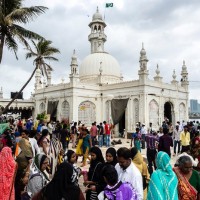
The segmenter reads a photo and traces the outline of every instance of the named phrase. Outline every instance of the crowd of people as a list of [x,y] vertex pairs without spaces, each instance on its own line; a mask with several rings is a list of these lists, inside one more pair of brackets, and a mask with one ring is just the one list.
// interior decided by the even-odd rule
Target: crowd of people
[[[158,131],[152,130],[152,123],[148,128],[143,124],[137,123],[135,132],[131,134],[131,140],[129,141],[130,148],[124,147],[116,148],[111,141],[113,134],[113,125],[105,122],[97,124],[96,122],[92,123],[91,127],[87,127],[80,122],[69,123],[65,121],[61,122],[55,122],[35,121],[34,124],[31,118],[25,121],[19,119],[14,121],[10,122],[10,128],[4,131],[0,138],[0,200],[67,200],[144,200],[174,200],[178,199],[183,200],[200,200],[200,138],[199,131],[200,127],[198,123],[190,122],[186,124],[178,122],[174,125],[165,120]],[[142,155],[142,149],[146,149],[146,160]],[[171,158],[177,158],[175,163],[172,167]],[[84,187],[79,185],[82,178]],[[103,148],[106,148],[106,154],[103,153]]]

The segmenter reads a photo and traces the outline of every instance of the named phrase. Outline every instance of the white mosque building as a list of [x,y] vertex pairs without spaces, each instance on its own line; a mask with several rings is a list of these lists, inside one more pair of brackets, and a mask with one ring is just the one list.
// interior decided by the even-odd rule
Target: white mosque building
[[[183,61],[181,75],[182,77],[181,82],[177,82],[175,71],[172,74],[172,78],[171,83],[163,83],[159,68],[157,65],[156,74],[153,81],[149,79],[148,62],[146,52],[143,45],[140,55],[138,69],[138,80],[124,81],[120,72],[120,66],[116,58],[105,51],[104,46],[107,39],[105,32],[106,24],[103,19],[97,8],[96,12],[93,16],[89,26],[91,30],[88,37],[91,47],[91,53],[84,59],[80,65],[78,63],[75,50],[71,59],[71,72],[69,75],[70,83],[51,84],[52,73],[49,71],[46,85],[41,84],[41,73],[39,69],[35,73],[35,90],[33,94],[32,100],[33,116],[36,117],[38,113],[46,112],[58,120],[67,119],[70,121],[80,121],[88,126],[95,121],[98,123],[104,121],[111,122],[115,121],[116,124],[115,129],[116,133],[125,129],[129,132],[134,130],[137,122],[145,123],[147,127],[151,122],[154,129],[159,127],[166,116],[173,124],[177,121],[188,120],[188,95],[189,97],[188,84],[189,86],[187,67]],[[116,117],[114,111],[118,114]],[[1,104],[1,95],[0,102]]]

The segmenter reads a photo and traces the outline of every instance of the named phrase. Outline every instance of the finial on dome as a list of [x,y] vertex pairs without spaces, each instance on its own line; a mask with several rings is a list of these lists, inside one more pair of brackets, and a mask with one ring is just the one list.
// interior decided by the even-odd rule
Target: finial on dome
[[145,56],[146,54],[146,52],[144,48],[144,43],[142,41],[142,48],[140,52],[141,56]]
[[76,53],[75,48],[73,51],[74,56]]
[[160,75],[160,71],[159,66],[157,63],[157,68],[155,72],[156,72],[156,76],[159,76]]
[[98,5],[97,8],[96,12],[98,13],[99,11]]
[[172,77],[175,82],[177,76],[176,75],[175,69],[174,68]]

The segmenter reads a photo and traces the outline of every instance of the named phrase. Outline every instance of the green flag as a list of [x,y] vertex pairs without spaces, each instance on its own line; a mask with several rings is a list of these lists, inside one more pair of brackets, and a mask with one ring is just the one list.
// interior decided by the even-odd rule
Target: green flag
[[113,3],[106,3],[106,8],[113,7]]
[[0,136],[8,127],[9,129],[9,123],[2,123],[4,124],[0,124]]

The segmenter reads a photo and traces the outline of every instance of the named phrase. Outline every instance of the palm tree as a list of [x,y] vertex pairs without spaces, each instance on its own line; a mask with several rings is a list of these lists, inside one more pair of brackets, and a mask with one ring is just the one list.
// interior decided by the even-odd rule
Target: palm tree
[[28,51],[26,55],[26,59],[34,57],[35,58],[33,62],[35,66],[35,67],[30,77],[20,90],[15,96],[8,104],[4,109],[3,112],[4,113],[6,112],[8,108],[12,103],[18,96],[28,84],[31,80],[35,73],[37,69],[40,69],[43,75],[47,77],[47,72],[48,70],[52,71],[53,69],[50,65],[46,63],[46,60],[51,61],[58,61],[58,59],[54,57],[53,58],[53,54],[60,53],[60,51],[56,48],[51,46],[52,42],[48,40],[43,39],[39,40],[37,44],[32,40],[32,43],[34,47],[34,51],[28,43],[26,48]]
[[18,45],[16,39],[22,43],[22,44],[27,45],[27,39],[39,39],[43,38],[39,35],[35,33],[20,26],[19,24],[26,24],[31,21],[35,17],[39,15],[40,14],[44,13],[47,8],[42,6],[22,7],[22,1],[24,0],[1,0],[0,3],[0,62],[1,64],[3,54],[3,50],[4,46],[7,46],[7,48],[15,53],[16,59],[18,59],[16,53],[18,49]]

